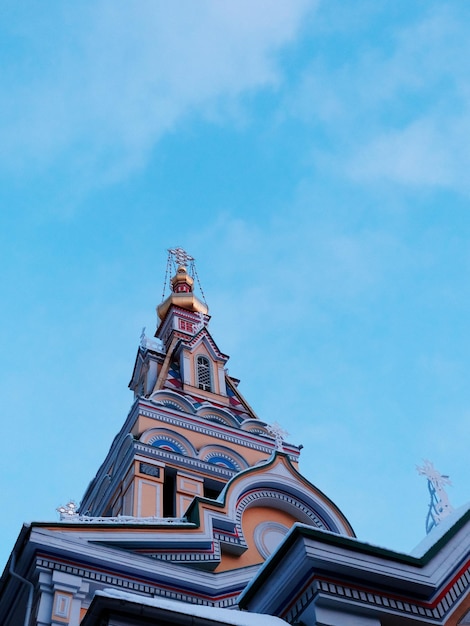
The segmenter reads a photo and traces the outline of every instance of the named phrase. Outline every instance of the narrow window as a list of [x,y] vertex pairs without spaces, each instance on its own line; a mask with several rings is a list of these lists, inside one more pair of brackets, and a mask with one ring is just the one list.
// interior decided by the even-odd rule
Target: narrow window
[[163,517],[174,517],[176,513],[176,472],[174,469],[166,467],[164,472],[163,495]]
[[198,388],[207,391],[212,391],[210,365],[209,360],[207,357],[199,355],[197,358],[197,380]]

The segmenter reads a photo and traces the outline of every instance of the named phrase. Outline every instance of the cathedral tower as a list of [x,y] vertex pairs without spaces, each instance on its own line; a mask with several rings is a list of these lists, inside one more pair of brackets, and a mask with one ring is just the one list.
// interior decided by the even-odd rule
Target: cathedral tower
[[[36,624],[77,626],[88,611],[94,596],[112,587],[117,594],[126,591],[161,599],[177,599],[188,603],[234,608],[241,592],[298,521],[311,528],[348,537],[355,536],[347,520],[335,504],[298,472],[299,447],[284,440],[284,432],[259,418],[239,391],[239,381],[227,373],[228,357],[219,347],[209,331],[209,306],[194,291],[197,274],[193,258],[179,248],[169,251],[170,294],[157,308],[157,326],[154,339],[142,334],[129,386],[134,395],[134,402],[108,453],[86,491],[78,508],[72,504],[62,508],[60,522],[35,523],[23,529],[9,566],[15,574],[7,575],[3,584],[0,623],[11,626],[21,623],[28,591],[22,579],[34,580],[34,592],[27,604],[35,607]],[[95,624],[90,613],[84,622]]]
[[[194,283],[197,276],[194,259],[180,248],[169,251],[168,267],[173,274],[170,283],[170,294],[157,308],[158,321],[154,340],[142,334],[129,387],[134,392],[134,403],[104,462],[84,495],[79,512],[81,518],[124,520],[165,524],[167,537],[161,549],[154,543],[134,548],[158,558],[191,563],[218,571],[262,562],[297,520],[343,534],[352,535],[349,524],[334,505],[298,473],[299,447],[284,441],[281,432],[259,419],[238,389],[239,381],[228,375],[226,365],[229,357],[221,351],[210,333],[208,307],[194,292]],[[210,531],[212,535],[209,554],[194,554],[193,537]],[[190,520],[199,520],[199,530],[183,530]],[[229,495],[233,491],[241,500],[229,503]],[[247,485],[238,493],[236,485],[240,481]],[[273,476],[267,478],[267,467]],[[175,554],[175,545],[181,546]]]

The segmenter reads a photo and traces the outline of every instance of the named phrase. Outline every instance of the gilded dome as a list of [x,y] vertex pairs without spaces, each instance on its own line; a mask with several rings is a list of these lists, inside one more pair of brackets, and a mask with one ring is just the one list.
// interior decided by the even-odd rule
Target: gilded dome
[[185,265],[180,265],[177,270],[176,274],[171,279],[172,292],[168,298],[157,307],[157,313],[159,318],[163,320],[172,304],[186,310],[208,314],[208,309],[207,305],[199,300],[193,292],[193,288],[194,280],[188,273]]

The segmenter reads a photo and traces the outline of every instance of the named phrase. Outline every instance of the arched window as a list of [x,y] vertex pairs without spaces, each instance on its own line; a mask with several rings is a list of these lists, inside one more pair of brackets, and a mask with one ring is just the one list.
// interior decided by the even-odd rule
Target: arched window
[[197,380],[197,384],[198,388],[207,391],[212,391],[210,362],[208,358],[199,354],[196,361],[197,365],[196,368]]

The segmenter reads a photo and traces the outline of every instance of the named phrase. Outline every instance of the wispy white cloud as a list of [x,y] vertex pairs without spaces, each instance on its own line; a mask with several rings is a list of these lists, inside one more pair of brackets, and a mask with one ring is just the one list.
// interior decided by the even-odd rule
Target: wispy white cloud
[[34,28],[27,23],[24,16],[17,15],[11,26],[11,44],[18,47],[17,62],[23,69],[20,80],[11,66],[6,68],[6,81],[0,99],[0,135],[2,139],[0,157],[3,167],[24,168],[42,168],[69,158],[78,173],[85,171],[90,173],[97,164],[110,175],[127,172],[144,161],[158,139],[187,115],[228,114],[231,101],[252,90],[275,85],[282,79],[277,57],[279,50],[294,39],[306,14],[315,6],[314,0],[260,0],[255,3],[244,0],[236,0],[220,3],[212,0],[171,2],[145,0],[136,6],[123,1],[102,0],[90,5],[63,5],[60,10],[48,12],[49,22],[39,15],[31,18]]
[[[321,128],[326,140],[319,146],[318,137],[312,133],[317,164],[339,172],[357,182],[391,182],[414,187],[439,187],[468,192],[470,187],[466,173],[470,166],[470,148],[467,140],[470,129],[470,69],[466,60],[470,53],[470,45],[466,28],[469,12],[465,5],[440,5],[432,2],[424,11],[413,13],[408,20],[380,27],[378,38],[370,32],[362,47],[349,59],[342,55],[339,60],[332,53],[315,51],[310,65],[301,78],[298,90],[289,96],[287,106],[291,113],[313,129]],[[371,31],[376,15],[369,5],[362,4],[364,22],[369,21]]]
[[[461,167],[455,153],[462,151],[457,149],[462,137],[454,132],[446,133],[444,129],[438,127],[438,120],[432,118],[416,120],[403,129],[384,131],[370,141],[351,156],[347,165],[347,171],[353,179],[366,182],[380,179],[407,185],[417,185],[445,187],[460,183],[458,179]],[[470,149],[466,161],[470,161]]]
[[[453,11],[448,7],[435,9],[420,22],[403,30],[396,38],[396,46],[392,56],[377,63],[373,69],[374,79],[369,82],[366,90],[371,96],[370,103],[382,109],[382,120],[375,124],[375,133],[349,159],[347,169],[352,177],[366,181],[381,179],[408,185],[446,187],[470,190],[466,173],[470,164],[470,150],[467,139],[470,128],[470,70],[465,60],[470,51],[464,17],[457,8]],[[385,116],[390,103],[390,120]]]

